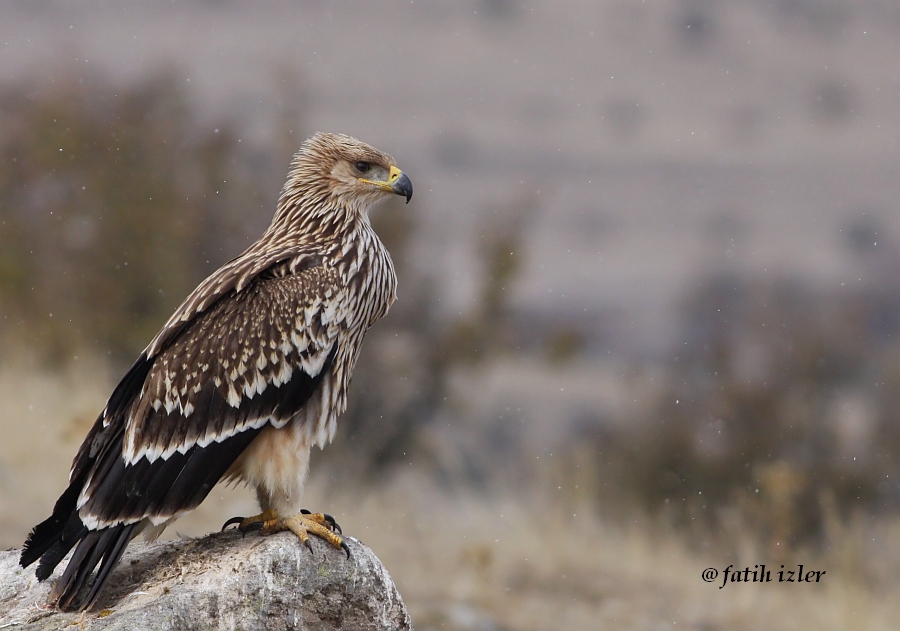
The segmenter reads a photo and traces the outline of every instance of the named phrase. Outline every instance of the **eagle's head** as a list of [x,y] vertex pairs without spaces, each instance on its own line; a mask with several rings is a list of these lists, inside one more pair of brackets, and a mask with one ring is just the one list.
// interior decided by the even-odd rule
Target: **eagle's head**
[[365,214],[372,205],[391,195],[400,195],[406,197],[407,202],[411,199],[413,191],[410,179],[399,169],[391,156],[350,136],[327,133],[318,133],[305,142],[293,160],[283,192],[280,206],[305,206],[310,202],[317,206],[326,207],[338,206]]

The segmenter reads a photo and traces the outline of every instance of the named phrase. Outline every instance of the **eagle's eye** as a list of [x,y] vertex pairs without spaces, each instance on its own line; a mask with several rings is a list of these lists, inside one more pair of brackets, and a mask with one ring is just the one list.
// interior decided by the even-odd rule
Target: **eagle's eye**
[[356,170],[360,173],[366,173],[370,170],[371,166],[369,162],[360,161],[355,164]]

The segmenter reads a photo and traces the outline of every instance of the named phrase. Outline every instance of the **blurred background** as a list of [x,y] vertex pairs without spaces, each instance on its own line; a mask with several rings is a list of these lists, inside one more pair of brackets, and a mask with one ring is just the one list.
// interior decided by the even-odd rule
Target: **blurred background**
[[[399,585],[418,629],[480,630],[581,629],[889,629],[900,614],[900,193],[900,5],[880,0],[692,0],[364,2],[60,2],[34,0],[0,3],[0,543],[17,548],[64,488],[71,458],[119,377],[193,286],[252,242],[268,224],[293,151],[316,130],[348,133],[393,154],[416,187],[412,204],[386,203],[374,219],[397,264],[401,293],[390,315],[369,332],[335,443],[314,455],[308,505],[329,512],[380,556]],[[762,565],[824,569],[823,584],[704,584],[702,569]],[[201,535],[255,506],[248,490],[216,488],[203,506],[166,535]]]

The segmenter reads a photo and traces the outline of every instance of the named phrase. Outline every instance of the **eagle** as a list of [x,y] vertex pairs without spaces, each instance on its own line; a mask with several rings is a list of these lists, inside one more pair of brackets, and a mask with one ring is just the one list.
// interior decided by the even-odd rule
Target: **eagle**
[[142,532],[152,539],[177,517],[197,507],[219,481],[244,483],[255,491],[261,512],[253,517],[228,519],[223,529],[237,522],[239,530],[292,531],[310,550],[309,535],[318,536],[350,555],[332,516],[300,508],[312,444],[322,447],[335,435],[337,417],[345,410],[351,376],[366,330],[386,314],[396,296],[397,279],[390,255],[370,224],[369,208],[391,195],[412,196],[412,184],[391,156],[347,135],[319,133],[304,142],[292,161],[271,225],[255,243],[204,280],[181,304],[119,382],[75,456],[66,487],[48,519],[34,527],[27,539],[19,562],[23,568],[37,561],[36,578],[44,581],[74,547],[72,557],[50,593],[50,603],[66,611],[87,609],[95,603],[130,540]]

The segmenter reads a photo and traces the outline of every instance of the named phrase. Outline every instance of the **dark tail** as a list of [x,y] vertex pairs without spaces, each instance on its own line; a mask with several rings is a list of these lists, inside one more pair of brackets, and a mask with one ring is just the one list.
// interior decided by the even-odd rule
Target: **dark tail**
[[[60,609],[67,611],[88,608],[94,603],[110,573],[119,560],[137,524],[115,526],[96,531],[89,530],[79,518],[76,505],[81,485],[81,480],[69,486],[57,502],[51,517],[37,525],[28,536],[20,560],[20,566],[26,567],[39,560],[36,576],[42,581],[48,578],[57,566],[73,547],[77,547],[62,576],[51,592],[50,599],[56,602]],[[90,591],[82,595],[82,590],[97,563],[102,563]]]
[[[87,531],[78,543],[74,553],[61,577],[51,591],[50,598],[62,611],[84,610],[92,606],[101,592],[113,569],[121,558],[138,524],[133,524],[114,526],[95,531]],[[99,562],[97,574],[89,590],[84,594],[83,589],[92,572]]]
[[[24,568],[40,560],[35,574],[39,580],[46,580],[66,555],[77,545],[76,550],[62,577],[51,593],[61,609],[85,609],[92,604],[133,534],[137,524],[116,526],[94,531],[87,528],[78,515],[77,502],[91,471],[98,459],[120,453],[124,423],[109,422],[107,417],[121,420],[124,411],[138,392],[153,363],[142,354],[113,392],[104,411],[97,419],[84,441],[73,463],[69,486],[59,498],[50,517],[36,526],[27,537],[19,564]],[[96,565],[102,561],[102,565],[88,595],[84,598],[78,598],[79,593]]]
[[[55,567],[84,534],[86,530],[77,515],[76,505],[81,486],[79,479],[78,483],[72,483],[59,498],[50,517],[36,526],[27,537],[20,559],[20,565],[24,568],[42,558],[37,574],[39,579],[43,580],[50,575]],[[46,575],[41,577],[42,569],[46,569]]]

